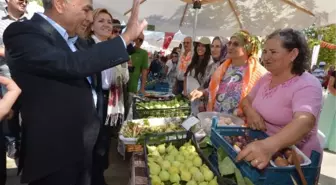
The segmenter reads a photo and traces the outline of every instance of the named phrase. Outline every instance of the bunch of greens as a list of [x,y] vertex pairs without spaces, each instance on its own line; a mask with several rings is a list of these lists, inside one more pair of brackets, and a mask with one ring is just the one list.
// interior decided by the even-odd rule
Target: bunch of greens
[[224,177],[229,178],[233,181],[231,182],[234,183],[238,185],[253,185],[252,181],[246,177],[243,177],[240,171],[233,162],[221,146],[217,151],[218,162],[218,166],[220,174]]

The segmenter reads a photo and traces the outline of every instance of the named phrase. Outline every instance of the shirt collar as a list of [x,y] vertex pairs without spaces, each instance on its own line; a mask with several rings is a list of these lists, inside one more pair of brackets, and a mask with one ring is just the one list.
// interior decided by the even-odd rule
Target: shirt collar
[[38,14],[51,24],[59,33],[65,40],[66,42],[70,42],[74,44],[75,44],[78,38],[78,36],[73,37],[69,37],[69,36],[65,29],[53,20],[44,14],[42,13],[38,13]]
[[20,21],[27,20],[27,13],[25,13],[19,18],[18,19],[11,16],[8,12],[8,8],[6,6],[3,11],[4,13],[5,14],[1,17],[3,21],[5,19],[10,19],[16,21]]
[[101,41],[98,37],[93,34],[91,37],[92,37],[92,38],[95,42],[96,43],[100,43]]

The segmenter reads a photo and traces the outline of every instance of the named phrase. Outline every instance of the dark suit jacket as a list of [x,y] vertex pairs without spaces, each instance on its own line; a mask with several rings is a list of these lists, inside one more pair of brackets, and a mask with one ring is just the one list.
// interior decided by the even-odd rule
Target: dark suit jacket
[[100,125],[100,120],[94,105],[90,85],[85,78],[106,69],[130,60],[121,37],[94,45],[88,49],[84,47],[79,51],[73,53],[60,34],[43,18],[39,15],[35,14],[31,20],[12,24],[6,29],[3,36],[6,50],[6,56],[13,78],[23,91],[20,97],[23,130],[22,143],[22,153],[23,167],[22,182],[29,182],[41,178],[77,162],[82,163],[91,161],[92,149],[96,141]]

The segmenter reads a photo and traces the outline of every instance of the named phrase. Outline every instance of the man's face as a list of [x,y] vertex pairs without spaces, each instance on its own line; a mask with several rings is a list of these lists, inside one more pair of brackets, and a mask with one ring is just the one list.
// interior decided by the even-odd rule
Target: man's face
[[26,11],[27,3],[28,5],[28,0],[8,0],[8,6],[12,8],[11,9],[17,10],[18,11],[22,13],[22,14]]
[[192,40],[190,37],[188,37],[184,39],[183,44],[185,51],[189,52],[190,50],[191,52]]
[[142,32],[137,39],[135,41],[136,47],[140,48],[144,40],[144,35]]
[[112,33],[115,37],[120,35],[121,30],[121,26],[119,25],[114,25],[113,28]]
[[69,35],[72,36],[80,34],[84,32],[89,25],[93,22],[92,7],[92,1],[90,0],[55,0],[55,6],[60,15],[60,19],[62,20],[65,27]]

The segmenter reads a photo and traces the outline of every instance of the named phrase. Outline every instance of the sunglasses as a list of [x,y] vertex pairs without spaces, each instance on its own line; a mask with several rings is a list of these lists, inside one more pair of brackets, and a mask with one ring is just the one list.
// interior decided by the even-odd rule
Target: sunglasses
[[233,45],[231,46],[235,47],[238,47],[240,44],[238,42],[234,42],[230,41],[226,44],[229,46]]
[[172,57],[179,57],[176,55],[172,55]]

